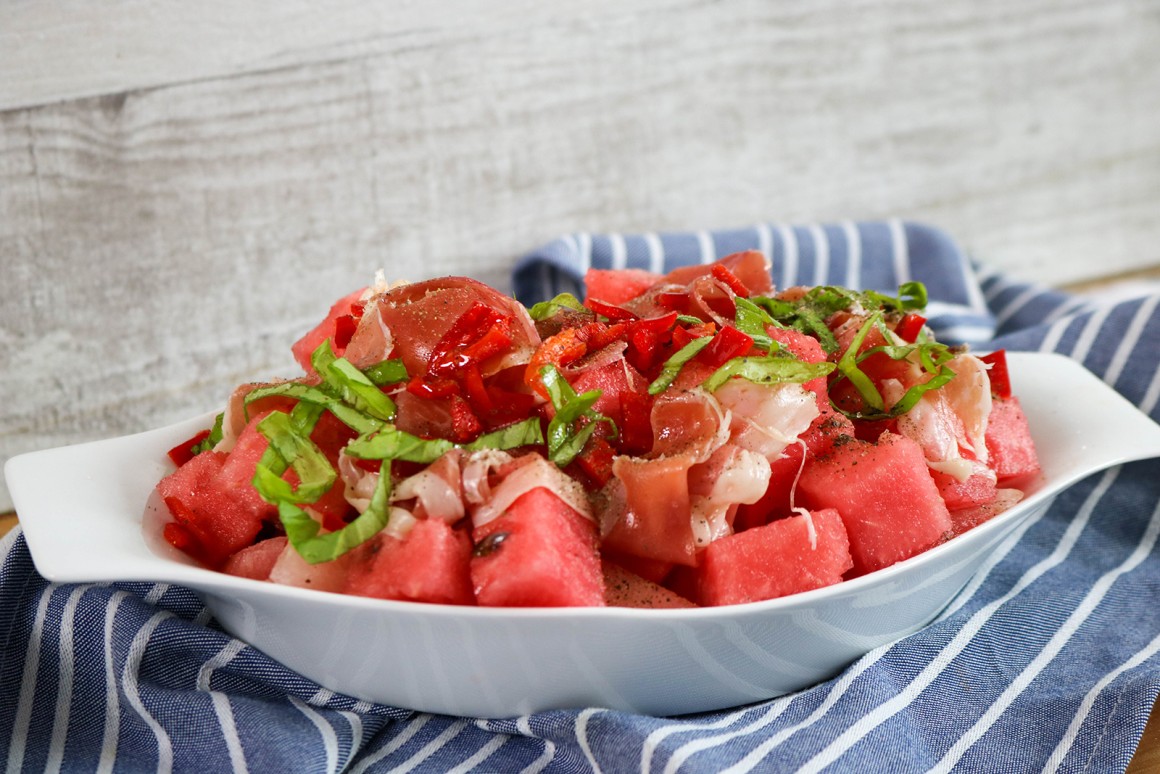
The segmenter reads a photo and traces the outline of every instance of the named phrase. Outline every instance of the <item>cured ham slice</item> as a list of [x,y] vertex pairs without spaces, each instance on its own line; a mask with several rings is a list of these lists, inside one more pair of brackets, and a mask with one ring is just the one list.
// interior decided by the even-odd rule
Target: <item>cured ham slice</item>
[[[422,374],[426,369],[433,349],[460,316],[474,304],[480,302],[512,319],[512,344],[508,350],[485,363],[482,370],[485,377],[509,366],[526,363],[540,340],[534,324],[524,307],[513,299],[476,280],[464,277],[450,277],[402,285],[376,296],[368,302],[368,309],[344,354],[355,365],[364,367],[380,361],[389,356],[400,357],[410,375]],[[388,353],[384,351],[387,340],[394,345]]]

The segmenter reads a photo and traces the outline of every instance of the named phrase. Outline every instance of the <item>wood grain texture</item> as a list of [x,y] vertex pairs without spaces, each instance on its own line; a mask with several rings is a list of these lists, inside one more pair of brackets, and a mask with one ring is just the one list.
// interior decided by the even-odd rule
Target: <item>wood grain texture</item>
[[[774,218],[783,222],[900,216],[938,223],[956,235],[980,260],[1026,278],[1060,284],[1160,265],[1160,9],[1149,0],[810,4],[734,1],[587,5],[583,15],[562,16],[528,2],[485,13],[466,1],[461,14],[403,3],[390,19],[364,1],[340,3],[332,18],[293,2],[260,22],[223,9],[220,22],[188,21],[152,0],[129,2],[114,21],[107,9],[79,11],[75,25],[30,2],[0,8],[0,83],[21,108],[0,112],[0,455],[151,428],[220,405],[234,383],[293,371],[287,345],[321,316],[330,302],[384,268],[391,278],[466,272],[503,287],[515,256],[562,232],[730,227]],[[101,13],[113,40],[87,40],[78,21]],[[143,79],[99,80],[120,58]],[[16,94],[12,75],[28,72],[30,94]]]

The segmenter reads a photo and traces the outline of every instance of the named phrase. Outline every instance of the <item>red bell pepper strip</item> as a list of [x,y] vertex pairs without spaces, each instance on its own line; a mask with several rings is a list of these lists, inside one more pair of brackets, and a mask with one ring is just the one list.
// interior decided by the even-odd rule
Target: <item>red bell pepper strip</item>
[[180,467],[192,459],[195,455],[194,448],[210,436],[211,431],[207,429],[200,432],[169,450],[167,454],[176,466]]
[[524,379],[525,383],[547,400],[548,394],[541,381],[540,370],[546,365],[563,366],[575,361],[588,352],[588,346],[579,328],[568,328],[542,342],[533,354],[525,370]]
[[896,327],[894,332],[901,338],[908,343],[914,343],[917,339],[922,329],[928,320],[924,317],[915,313],[907,313],[901,319]]
[[672,340],[672,333],[677,321],[677,315],[675,311],[659,317],[638,320],[630,324],[628,334],[629,349],[627,354],[629,362],[643,374],[648,375],[668,356],[667,346]]
[[712,340],[697,356],[698,361],[715,368],[719,367],[734,358],[746,355],[753,346],[753,338],[732,326],[726,326],[719,331]]
[[589,441],[580,455],[576,458],[575,462],[593,484],[592,488],[597,489],[604,486],[613,476],[612,462],[617,450],[603,438],[594,435]]
[[996,397],[1006,400],[1012,396],[1011,386],[1005,350],[1001,349],[986,355],[982,355],[979,359],[990,366],[988,373],[990,380],[992,394]]
[[747,298],[750,294],[749,290],[732,271],[722,264],[716,262],[711,269],[711,275],[718,280],[730,288],[734,294],[743,298]]
[[638,319],[638,315],[620,307],[595,299],[588,299],[585,304],[590,310],[605,317],[611,321],[622,321]]
[[466,400],[457,394],[451,397],[450,410],[452,425],[452,440],[458,443],[467,443],[478,437],[483,430],[483,424],[474,413]]
[[510,319],[478,300],[456,320],[431,351],[428,361],[428,374],[445,376],[453,373],[472,363],[478,363],[500,351],[511,343],[510,332]]

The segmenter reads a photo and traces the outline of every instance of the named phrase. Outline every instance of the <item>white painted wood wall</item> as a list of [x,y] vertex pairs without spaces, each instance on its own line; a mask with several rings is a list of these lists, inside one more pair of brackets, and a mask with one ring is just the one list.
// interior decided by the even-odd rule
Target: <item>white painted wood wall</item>
[[[0,14],[0,460],[23,451],[147,429],[217,406],[237,381],[292,371],[287,347],[339,295],[365,282],[381,266],[394,278],[465,272],[503,286],[512,259],[561,232],[729,227],[767,220],[791,222],[896,216],[929,221],[950,230],[978,259],[1016,275],[1058,285],[1160,267],[1160,7],[1154,0],[824,1],[595,0],[584,4],[517,2],[212,2],[9,0]],[[12,504],[0,489],[0,511]]]

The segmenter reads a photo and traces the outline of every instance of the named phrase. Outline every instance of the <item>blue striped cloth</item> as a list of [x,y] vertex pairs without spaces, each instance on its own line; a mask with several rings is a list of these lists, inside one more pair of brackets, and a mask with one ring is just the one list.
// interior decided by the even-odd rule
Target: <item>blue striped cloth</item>
[[[369,704],[327,691],[221,632],[191,591],[163,584],[53,585],[37,575],[18,529],[0,543],[0,697],[0,754],[10,771],[485,771],[502,772],[853,771],[1116,771],[1127,766],[1160,688],[1160,555],[1160,461],[1120,466],[1082,481],[1011,535],[939,619],[921,632],[870,653],[828,683],[792,695],[737,709],[678,719],[645,717],[592,708],[501,719],[458,719]],[[1160,294],[1101,305],[975,270],[953,242],[939,231],[916,224],[892,222],[798,227],[761,226],[737,231],[670,235],[564,237],[522,260],[513,279],[522,301],[542,300],[566,289],[577,293],[586,267],[634,267],[662,270],[754,247],[772,254],[777,285],[836,283],[890,291],[909,278],[924,281],[932,294],[932,322],[944,340],[1064,353],[1081,361],[1154,418],[1160,418]]]

